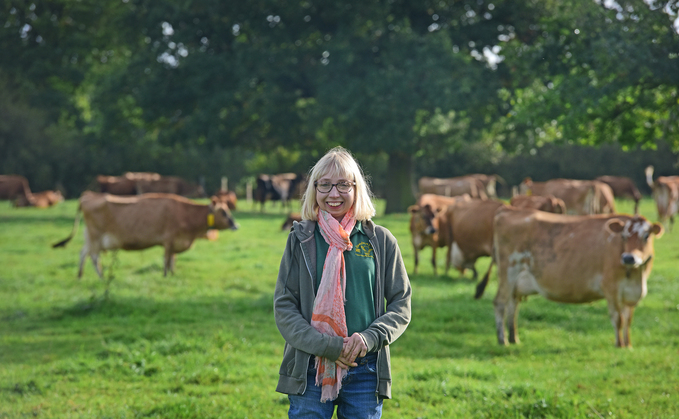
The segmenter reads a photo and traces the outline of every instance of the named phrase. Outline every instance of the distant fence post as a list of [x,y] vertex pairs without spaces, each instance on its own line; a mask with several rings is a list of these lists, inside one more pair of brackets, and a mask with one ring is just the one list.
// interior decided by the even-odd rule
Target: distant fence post
[[222,176],[224,177],[221,177],[221,191],[228,191],[228,179],[226,176]]
[[248,180],[246,184],[246,198],[248,205],[248,206],[252,207],[253,201],[253,197],[252,184],[251,180]]

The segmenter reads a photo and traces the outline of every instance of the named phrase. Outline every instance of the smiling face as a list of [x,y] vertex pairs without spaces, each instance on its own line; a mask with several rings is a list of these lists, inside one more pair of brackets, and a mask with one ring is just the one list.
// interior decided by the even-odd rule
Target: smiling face
[[[329,213],[334,218],[340,222],[344,216],[354,204],[355,201],[356,187],[352,187],[351,191],[345,193],[339,192],[336,186],[326,193],[322,193],[316,189],[316,201],[320,209]],[[318,179],[318,183],[325,183],[336,184],[344,182],[352,183],[354,181],[343,176],[335,175],[336,176],[325,175]]]

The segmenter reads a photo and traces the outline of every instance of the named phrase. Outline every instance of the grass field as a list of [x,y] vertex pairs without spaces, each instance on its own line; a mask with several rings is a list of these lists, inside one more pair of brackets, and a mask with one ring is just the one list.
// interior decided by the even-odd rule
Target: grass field
[[[280,231],[285,212],[271,207],[266,214],[242,209],[233,213],[241,228],[237,231],[222,231],[217,241],[198,240],[190,251],[177,256],[175,276],[162,277],[162,248],[133,252],[118,252],[108,293],[88,260],[82,280],[75,279],[83,227],[66,249],[52,249],[49,245],[69,235],[77,202],[72,200],[47,210],[13,208],[6,202],[0,202],[0,418],[281,418],[287,415],[287,397],[274,391],[284,343],[274,324],[271,299],[287,233]],[[646,298],[639,304],[632,328],[633,350],[616,349],[605,302],[582,305],[562,305],[534,297],[522,304],[519,322],[521,345],[501,348],[496,342],[492,301],[497,287],[494,274],[482,300],[473,300],[474,282],[456,272],[435,277],[428,263],[430,250],[422,251],[420,274],[410,276],[414,291],[412,324],[392,347],[393,399],[385,402],[383,418],[679,418],[679,231],[675,230],[656,241],[656,256]],[[389,228],[399,240],[408,271],[412,271],[413,257],[406,213],[377,217],[375,221]],[[641,213],[655,221],[654,203],[647,198],[641,205]],[[631,211],[631,203],[617,202],[622,212]],[[488,262],[486,257],[476,264],[483,273]],[[110,253],[104,256],[105,267],[115,261]],[[445,259],[440,251],[440,273]]]

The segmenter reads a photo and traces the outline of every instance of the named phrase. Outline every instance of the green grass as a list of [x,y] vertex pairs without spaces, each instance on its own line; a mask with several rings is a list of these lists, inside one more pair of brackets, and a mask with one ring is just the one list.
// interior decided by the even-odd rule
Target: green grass
[[[287,234],[279,230],[286,211],[268,206],[267,213],[241,209],[233,213],[241,228],[237,231],[222,231],[217,242],[198,240],[190,251],[177,256],[175,276],[162,276],[162,248],[119,253],[107,295],[105,282],[98,279],[89,259],[82,280],[75,279],[83,229],[65,249],[51,249],[49,245],[69,235],[77,202],[71,201],[47,210],[13,208],[0,201],[0,418],[278,418],[287,416],[287,397],[274,391],[284,343],[273,321],[272,298],[279,263]],[[670,418],[679,416],[679,329],[679,232],[675,231],[656,241],[656,257],[647,297],[639,304],[632,328],[633,350],[616,349],[605,302],[583,305],[556,304],[534,296],[522,304],[519,322],[522,345],[501,348],[496,343],[492,301],[497,286],[494,274],[482,300],[473,300],[474,282],[451,271],[450,276],[433,276],[428,249],[422,252],[420,274],[411,276],[413,287],[413,321],[404,335],[392,346],[393,399],[385,402],[383,418],[587,418]],[[408,270],[412,271],[413,257],[406,213],[375,218],[398,237]],[[655,220],[653,201],[644,200],[640,212]],[[478,261],[479,272],[485,272],[488,258]],[[633,206],[619,201],[618,207],[626,213]],[[439,272],[443,272],[444,254],[439,252]],[[114,258],[107,253],[103,263],[108,267]]]

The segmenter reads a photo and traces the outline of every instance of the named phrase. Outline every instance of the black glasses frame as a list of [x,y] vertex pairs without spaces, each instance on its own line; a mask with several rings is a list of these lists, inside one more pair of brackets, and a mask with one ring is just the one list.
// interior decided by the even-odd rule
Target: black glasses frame
[[340,184],[348,184],[350,185],[350,189],[346,191],[343,192],[338,189],[337,189],[339,193],[347,193],[351,192],[351,191],[356,184],[356,182],[341,182],[334,184],[330,184],[331,186],[329,190],[327,191],[319,191],[318,188],[318,181],[316,181],[315,183],[314,181],[314,186],[317,191],[323,193],[329,193],[332,191],[333,187],[337,188]]

